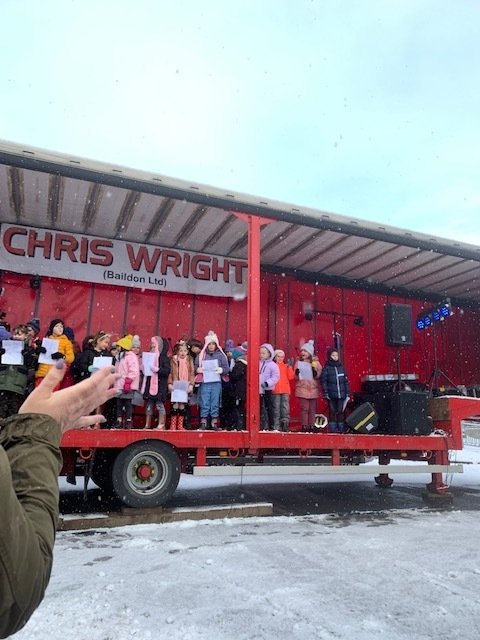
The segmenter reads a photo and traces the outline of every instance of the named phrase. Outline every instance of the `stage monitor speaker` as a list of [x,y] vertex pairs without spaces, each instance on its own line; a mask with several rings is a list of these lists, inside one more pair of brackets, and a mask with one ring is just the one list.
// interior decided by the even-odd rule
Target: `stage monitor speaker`
[[428,416],[427,402],[428,392],[417,392],[401,391],[391,396],[391,412],[389,430],[391,433],[403,435],[428,435],[431,431],[431,425]]
[[412,305],[395,303],[390,303],[385,306],[385,332],[387,345],[392,346],[409,346],[413,345],[412,316]]
[[366,402],[354,410],[346,419],[345,421],[351,430],[356,433],[367,434],[374,432],[378,427],[378,416],[375,410],[371,404]]

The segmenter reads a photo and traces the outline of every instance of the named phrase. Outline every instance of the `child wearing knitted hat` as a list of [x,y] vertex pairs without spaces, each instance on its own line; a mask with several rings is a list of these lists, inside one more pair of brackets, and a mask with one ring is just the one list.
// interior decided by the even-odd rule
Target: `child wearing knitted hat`
[[133,337],[130,333],[117,340],[117,346],[118,352],[115,359],[115,369],[120,375],[115,384],[119,394],[116,399],[117,409],[116,413],[117,417],[116,427],[131,429],[133,425],[133,407],[132,402],[135,390],[139,390],[140,374],[140,370],[138,357],[132,352],[133,344]]
[[319,395],[318,379],[321,373],[322,368],[317,358],[314,357],[314,341],[310,340],[304,343],[300,349],[299,356],[295,365],[295,395],[298,399],[299,403],[301,423],[303,432],[315,431],[315,418],[317,402]]
[[211,429],[216,430],[220,429],[219,418],[221,391],[222,387],[221,380],[221,376],[229,374],[229,366],[227,358],[225,354],[219,345],[219,341],[217,336],[213,331],[209,331],[205,338],[204,347],[198,355],[195,362],[195,370],[199,384],[200,425],[200,429],[207,429],[209,417],[211,420]]

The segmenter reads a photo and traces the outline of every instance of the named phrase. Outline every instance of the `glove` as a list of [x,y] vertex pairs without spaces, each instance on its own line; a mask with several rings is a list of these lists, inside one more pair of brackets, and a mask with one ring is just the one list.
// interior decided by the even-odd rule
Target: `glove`
[[215,372],[219,374],[223,373],[223,371],[222,367],[217,367],[215,370]]
[[133,380],[129,378],[125,378],[124,384],[123,387],[123,391],[126,393],[130,392],[132,389],[132,384]]
[[59,352],[56,352],[51,354],[51,359],[54,360],[60,360],[64,358],[64,354],[63,354]]
[[0,357],[4,355],[5,354],[5,350],[2,346],[2,348],[0,348]]
[[267,383],[266,382],[262,382],[261,385],[262,389],[267,390],[269,388]]
[[35,352],[36,355],[44,354],[47,352],[46,348],[41,345],[37,347],[34,352]]

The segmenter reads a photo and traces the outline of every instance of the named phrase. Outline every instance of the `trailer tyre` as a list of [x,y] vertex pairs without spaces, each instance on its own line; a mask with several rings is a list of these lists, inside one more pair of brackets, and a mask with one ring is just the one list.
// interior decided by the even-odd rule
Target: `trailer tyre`
[[135,443],[121,451],[113,463],[112,476],[114,490],[122,502],[129,507],[138,508],[156,507],[162,505],[172,496],[178,485],[180,477],[180,460],[174,449],[168,443],[157,441]]
[[105,451],[96,451],[94,455],[91,476],[94,483],[101,489],[107,492],[112,492],[113,490],[112,468],[114,456],[113,453]]

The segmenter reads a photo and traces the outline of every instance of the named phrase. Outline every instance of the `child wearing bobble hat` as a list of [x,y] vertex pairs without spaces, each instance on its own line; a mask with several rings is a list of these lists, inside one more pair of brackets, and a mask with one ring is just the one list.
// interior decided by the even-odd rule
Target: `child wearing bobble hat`
[[[229,374],[229,366],[227,358],[225,354],[219,345],[219,341],[217,336],[213,331],[209,331],[205,339],[204,345],[195,362],[195,371],[197,375],[196,379],[199,383],[200,429],[208,429],[208,419],[211,418],[211,429],[216,430],[220,428],[219,421],[219,415],[221,400],[221,376]],[[214,363],[214,369],[212,371],[212,366],[205,366],[207,362]]]
[[317,400],[319,393],[318,380],[321,374],[322,368],[317,358],[314,357],[314,341],[310,340],[301,347],[298,360],[295,364],[295,376],[296,380],[295,389],[295,395],[298,399],[300,408],[301,428],[302,432],[306,432],[315,431],[315,419]]
[[140,370],[138,358],[133,351],[133,337],[130,333],[117,340],[117,347],[118,351],[115,361],[115,369],[120,375],[115,385],[119,394],[116,399],[117,407],[117,422],[116,427],[131,429],[133,425],[133,409],[132,402],[135,390],[139,390],[140,374]]

